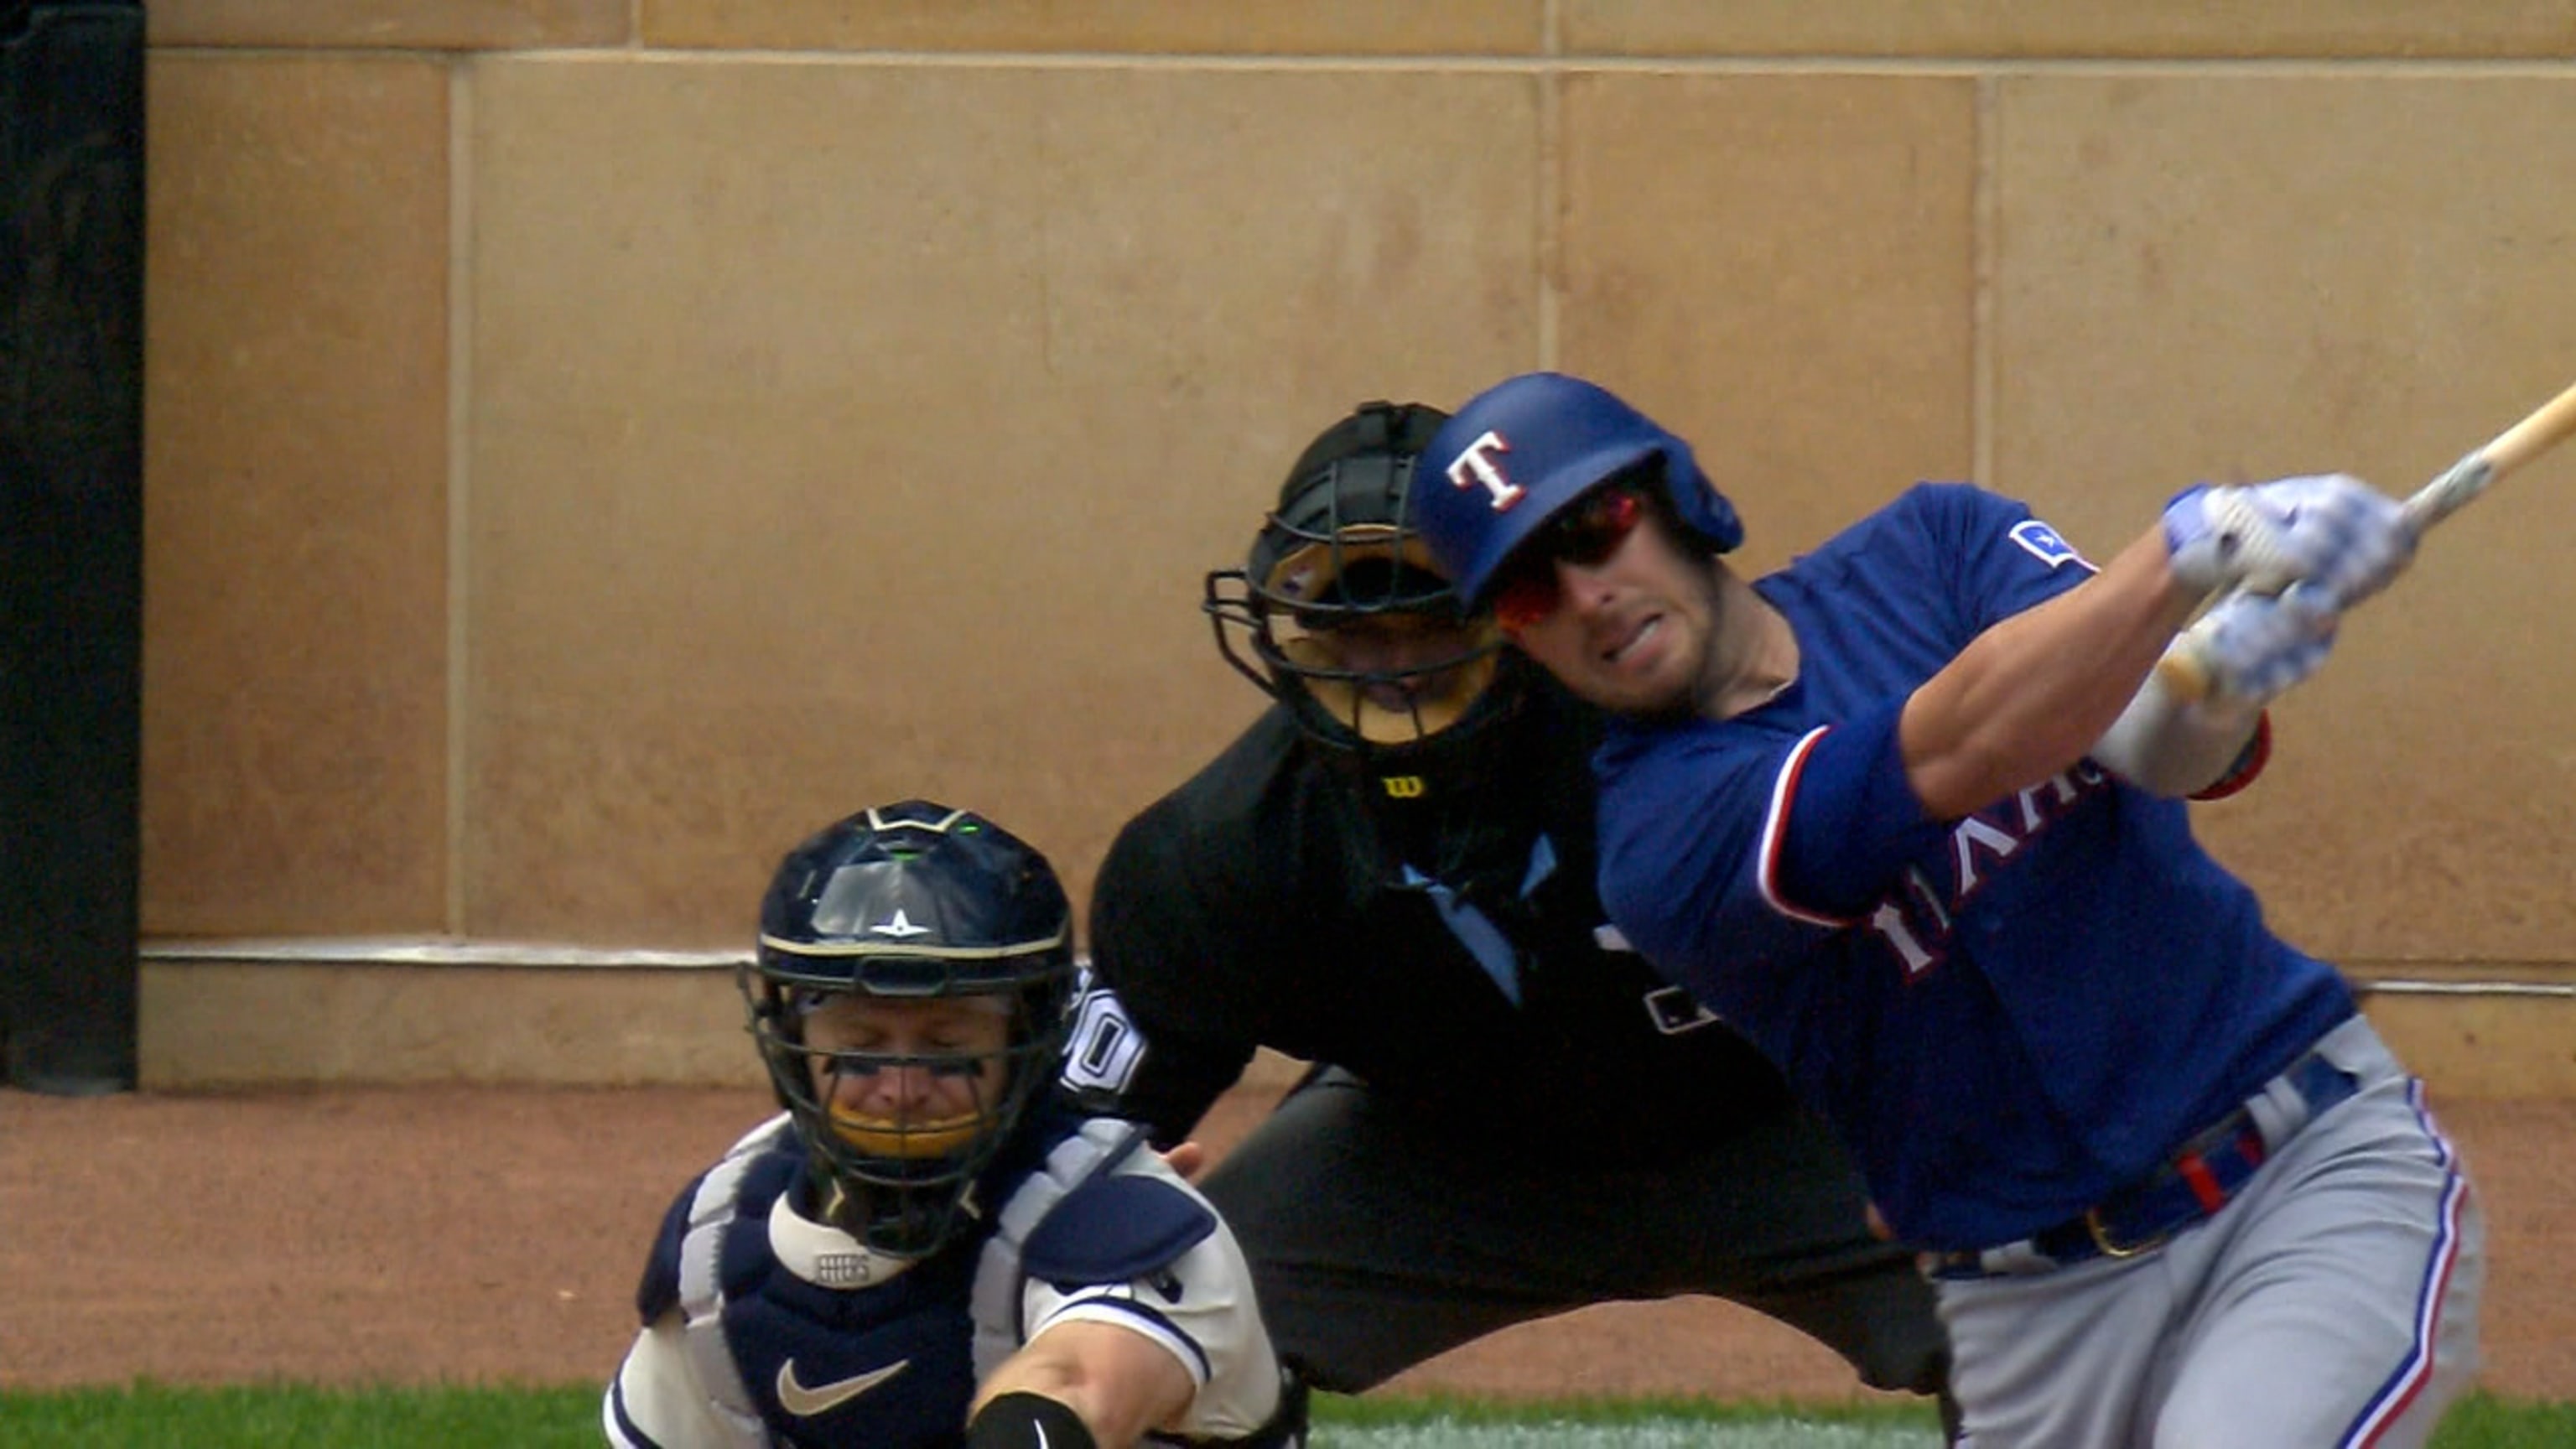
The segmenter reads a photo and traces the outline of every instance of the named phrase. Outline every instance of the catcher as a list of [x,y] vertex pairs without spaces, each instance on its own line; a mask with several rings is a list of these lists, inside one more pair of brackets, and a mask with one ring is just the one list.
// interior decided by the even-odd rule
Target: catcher
[[1302,1438],[1301,1401],[1284,1390],[1237,1245],[1207,1204],[1122,1122],[1081,1119],[1053,1092],[1075,975],[1068,901],[1046,859],[976,814],[914,800],[868,810],[823,829],[785,857],[763,902],[757,958],[740,976],[752,1032],[783,1108],[676,1196],[654,1241],[637,1297],[643,1328],[604,1395],[606,1438],[621,1449],[756,1449],[760,1446],[862,1446],[884,1449],[1125,1449],[1148,1432],[1267,1449]]

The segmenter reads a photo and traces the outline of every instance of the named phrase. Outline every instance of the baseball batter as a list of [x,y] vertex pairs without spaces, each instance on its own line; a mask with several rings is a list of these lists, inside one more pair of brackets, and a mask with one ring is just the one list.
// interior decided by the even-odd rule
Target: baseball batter
[[[1463,407],[1426,452],[1413,497],[1433,555],[1522,649],[1580,694],[1619,713],[1599,755],[1603,899],[1630,941],[1776,1060],[1842,1132],[1894,1231],[1923,1248],[1951,1335],[1966,1443],[1982,1447],[2420,1445],[2474,1369],[2482,1223],[2458,1160],[2335,971],[2269,932],[2254,894],[2195,844],[2181,793],[2242,784],[2267,743],[2260,702],[2322,664],[2340,612],[2391,581],[2412,556],[2395,501],[2340,475],[2182,493],[2153,527],[2098,570],[2020,505],[1964,485],[1918,487],[1778,572],[1747,581],[1721,560],[1743,528],[1682,441],[1588,381],[1539,373],[1500,383]],[[2214,652],[2225,696],[2183,708],[2162,696],[2151,666],[2204,597],[2241,585],[2221,603]]]
[[1376,402],[1325,428],[1292,467],[1241,568],[1211,574],[1207,593],[1227,657],[1277,702],[1212,762],[1126,825],[1100,868],[1091,915],[1093,966],[1118,995],[1089,999],[1067,1075],[1109,1109],[1145,1120],[1160,1143],[1179,1142],[1263,1045],[1328,1066],[1304,1083],[1202,1184],[1245,1246],[1280,1355],[1311,1385],[1350,1394],[1501,1327],[1604,1301],[1712,1293],[1756,1308],[1832,1346],[1872,1385],[1937,1393],[1946,1347],[1911,1254],[1870,1236],[1858,1176],[1819,1118],[1796,1108],[1775,1068],[1642,962],[1607,925],[1594,886],[1592,750],[1601,720],[1522,659],[1500,652],[1491,619],[1466,612],[1426,562],[1403,512],[1410,466],[1446,414]]
[[786,1113],[751,1132],[676,1197],[653,1245],[637,1298],[644,1326],[604,1396],[605,1434],[619,1448],[1125,1449],[1153,1430],[1258,1449],[1298,1443],[1303,1417],[1274,1360],[1239,1249],[1211,1210],[1126,1123],[1075,1117],[1054,1092],[1075,973],[1067,899],[1045,859],[987,820],[939,805],[910,801],[866,811],[820,831],[785,858],[764,901],[757,961],[741,977],[751,1027]]

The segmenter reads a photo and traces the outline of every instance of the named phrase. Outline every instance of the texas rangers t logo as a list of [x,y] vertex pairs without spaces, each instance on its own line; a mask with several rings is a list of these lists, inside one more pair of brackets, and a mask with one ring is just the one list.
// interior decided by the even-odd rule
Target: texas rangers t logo
[[1525,495],[1525,489],[1510,480],[1499,464],[1498,455],[1510,451],[1510,444],[1495,431],[1488,430],[1472,442],[1451,462],[1446,471],[1453,485],[1463,490],[1473,485],[1481,485],[1488,492],[1491,509],[1497,512],[1508,510]]

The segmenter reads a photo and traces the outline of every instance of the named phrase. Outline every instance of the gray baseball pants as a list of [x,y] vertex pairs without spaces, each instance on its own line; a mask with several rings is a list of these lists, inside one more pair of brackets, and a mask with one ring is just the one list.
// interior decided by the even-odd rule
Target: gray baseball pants
[[2469,1384],[2477,1365],[2477,1315],[2485,1268],[2483,1215],[2454,1152],[2423,1107],[2422,1092],[2363,1019],[2356,1017],[2323,1037],[2317,1050],[2359,1080],[2356,1094],[2308,1120],[2277,1090],[2249,1102],[2269,1149],[2257,1173],[2215,1214],[2147,1252],[2056,1267],[2036,1259],[1988,1276],[1938,1281],[1941,1310],[1956,1350],[1953,1384],[1972,1449],[2407,1449],[2425,1444],[2445,1408]]

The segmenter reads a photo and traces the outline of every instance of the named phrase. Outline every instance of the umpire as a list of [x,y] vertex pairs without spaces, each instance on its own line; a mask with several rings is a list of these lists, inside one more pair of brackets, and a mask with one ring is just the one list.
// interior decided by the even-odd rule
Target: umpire
[[1948,1349],[1911,1253],[1870,1235],[1860,1180],[1839,1148],[1753,1049],[1629,951],[1595,897],[1593,713],[1514,653],[1430,571],[1403,513],[1409,467],[1446,416],[1425,406],[1370,402],[1325,431],[1298,458],[1242,569],[1209,574],[1205,602],[1223,656],[1277,702],[1212,762],[1124,826],[1097,876],[1089,941],[1102,992],[1087,1001],[1067,1074],[1090,1107],[1144,1120],[1158,1146],[1181,1142],[1263,1045],[1319,1065],[1202,1184],[1244,1245],[1279,1354],[1309,1386],[1357,1394],[1434,1355],[1504,1327],[1598,1302],[1708,1293],[1754,1308],[1826,1343],[1874,1387],[1944,1393]]

